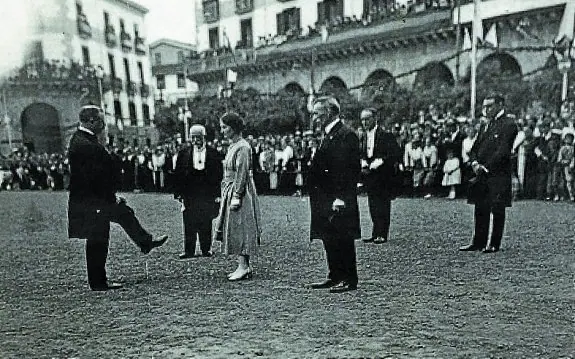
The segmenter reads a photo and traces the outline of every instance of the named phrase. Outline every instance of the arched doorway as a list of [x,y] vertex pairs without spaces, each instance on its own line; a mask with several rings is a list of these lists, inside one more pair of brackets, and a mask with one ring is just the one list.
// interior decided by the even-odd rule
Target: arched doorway
[[430,89],[450,86],[454,86],[454,77],[452,73],[448,67],[444,64],[440,62],[433,62],[428,64],[422,69],[418,71],[414,83],[414,89]]
[[322,84],[320,88],[320,93],[325,94],[331,94],[337,97],[348,93],[347,86],[344,81],[340,77],[332,76],[325,80]]
[[61,152],[63,148],[62,144],[62,135],[60,127],[60,117],[58,111],[52,106],[45,103],[34,103],[24,109],[21,115],[21,120],[23,143],[31,151],[38,153],[56,153]]
[[371,100],[377,93],[389,91],[395,84],[395,80],[392,74],[386,70],[378,69],[371,73],[366,79],[363,87],[361,91],[361,95],[363,99],[367,100]]
[[516,58],[509,54],[505,53],[494,53],[487,56],[478,64],[477,71],[477,79],[496,78],[504,77],[509,78],[521,78],[522,74],[522,70],[520,65]]
[[305,92],[303,88],[296,82],[290,82],[284,87],[283,91],[286,95],[293,96],[301,96],[305,95]]

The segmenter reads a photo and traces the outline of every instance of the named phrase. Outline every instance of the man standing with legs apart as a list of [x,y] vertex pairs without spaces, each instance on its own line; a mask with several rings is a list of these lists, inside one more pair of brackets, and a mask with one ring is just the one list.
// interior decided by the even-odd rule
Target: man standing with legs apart
[[401,151],[393,135],[378,126],[375,109],[370,108],[362,111],[361,119],[367,132],[362,142],[361,159],[363,180],[367,190],[370,214],[373,225],[372,236],[363,242],[380,244],[385,243],[389,238],[391,206],[391,201],[395,198],[397,191],[398,168],[401,157]]
[[[506,114],[504,107],[504,97],[498,93],[485,98],[483,105],[483,113],[486,118],[486,122],[482,123],[476,140],[469,154],[472,168],[475,176],[470,182],[468,199],[469,203],[474,204],[475,229],[472,243],[459,249],[463,251],[474,251],[483,250],[483,253],[493,253],[499,251],[504,229],[506,207],[511,207],[512,195],[512,188],[511,175],[512,171],[511,158],[512,146],[517,135],[518,129],[513,119]],[[493,216],[492,237],[488,246],[488,240],[491,217]]]
[[183,202],[184,246],[184,252],[180,256],[180,260],[194,257],[197,239],[199,239],[202,256],[211,257],[212,233],[212,220],[217,216],[219,208],[220,192],[222,176],[222,159],[220,155],[215,149],[206,146],[206,129],[200,125],[193,125],[190,129],[190,135],[192,146],[183,148],[178,154],[175,168],[174,197]]
[[339,293],[357,289],[358,280],[354,239],[360,238],[360,228],[357,195],[357,185],[360,174],[360,149],[358,135],[340,120],[340,105],[334,97],[326,96],[317,99],[314,104],[312,114],[314,123],[321,124],[323,139],[311,162],[308,179],[311,213],[311,221],[310,238],[322,239],[325,249],[329,271],[327,280],[309,285],[313,289],[330,288],[331,293]]
[[103,145],[98,141],[98,137],[105,131],[104,112],[98,106],[84,106],[80,112],[80,126],[70,140],[69,149],[70,177],[68,211],[69,226],[68,231],[69,238],[75,238],[86,239],[86,262],[89,287],[95,291],[102,291],[120,288],[120,284],[108,283],[105,267],[108,253],[110,221],[120,225],[145,255],[153,249],[164,244],[167,239],[166,234],[153,242],[152,237],[140,224],[133,211],[126,203],[125,199],[116,196],[116,191],[121,185],[120,176],[112,158]]

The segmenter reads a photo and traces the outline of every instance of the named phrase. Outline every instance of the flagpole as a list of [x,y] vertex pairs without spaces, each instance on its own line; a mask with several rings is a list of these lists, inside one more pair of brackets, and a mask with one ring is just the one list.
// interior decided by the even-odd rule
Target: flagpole
[[184,121],[184,132],[185,130],[184,138],[186,142],[187,143],[189,139],[189,128],[188,115],[190,112],[188,94],[188,69],[187,62],[184,66],[185,77],[184,75],[185,86],[184,91],[185,89],[185,98]]
[[460,79],[460,61],[461,49],[460,51],[461,43],[461,7],[460,0],[456,0],[455,5],[457,8],[456,41],[456,48],[457,54],[456,59],[456,63],[455,68],[456,66],[455,83],[457,85],[459,85]]
[[472,120],[475,120],[476,106],[477,88],[477,81],[476,77],[477,69],[477,58],[478,36],[476,29],[483,24],[477,24],[478,18],[478,12],[479,0],[474,0],[473,10],[472,35],[471,65],[471,89],[470,110],[471,114],[470,115]]
[[9,148],[9,154],[11,153],[12,149],[12,128],[11,121],[8,116],[6,100],[6,89],[4,88],[2,92],[3,103],[4,111],[4,119],[6,123]]

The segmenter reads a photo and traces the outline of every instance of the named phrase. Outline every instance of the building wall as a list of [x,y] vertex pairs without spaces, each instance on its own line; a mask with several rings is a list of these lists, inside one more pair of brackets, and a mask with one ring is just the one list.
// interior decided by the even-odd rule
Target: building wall
[[[277,20],[276,15],[286,9],[294,7],[300,8],[301,16],[301,27],[314,26],[318,19],[317,8],[317,3],[323,0],[300,0],[284,2],[280,2],[276,0],[254,0],[254,10],[246,14],[236,15],[235,0],[220,0],[220,20],[213,23],[206,24],[203,16],[202,5],[202,1],[196,1],[198,49],[200,52],[209,48],[209,41],[208,34],[210,28],[219,27],[219,40],[220,46],[225,45],[224,32],[228,37],[232,48],[239,41],[241,36],[240,25],[241,20],[251,18],[252,20],[253,38],[255,43],[260,36],[277,35]],[[344,3],[344,16],[354,16],[361,17],[363,10],[363,0],[346,0]]]
[[156,63],[155,59],[158,52],[161,56],[161,65],[171,64],[176,64],[181,63],[179,56],[179,52],[182,52],[183,56],[187,57],[191,55],[192,50],[188,48],[181,47],[168,44],[160,44],[150,49],[150,57],[152,65],[160,65]]
[[[104,102],[107,113],[113,114],[114,108],[114,99],[120,100],[125,127],[130,125],[129,114],[129,104],[130,98],[125,90],[127,83],[127,75],[124,70],[123,62],[124,58],[128,60],[131,82],[142,83],[137,63],[141,63],[143,71],[143,83],[151,85],[153,80],[149,55],[149,51],[146,46],[146,55],[136,55],[133,43],[135,38],[134,24],[138,27],[140,37],[146,38],[146,30],[144,14],[128,6],[124,3],[113,0],[79,0],[86,15],[92,30],[92,37],[88,39],[81,38],[78,34],[77,23],[76,0],[49,0],[54,10],[47,13],[42,11],[40,23],[37,27],[37,31],[32,40],[41,40],[44,56],[47,60],[59,60],[71,58],[81,63],[83,62],[82,48],[87,47],[89,51],[90,65],[102,67],[106,75],[111,73],[108,55],[113,55],[116,72],[116,76],[122,79],[124,83],[124,90],[118,95],[108,92],[104,94]],[[142,105],[147,104],[150,110],[150,118],[154,117],[154,102],[153,95],[143,99],[138,93],[133,99],[136,109],[136,115],[138,126],[144,126]],[[114,26],[118,40],[118,46],[109,48],[105,40],[105,33],[104,10],[109,14],[110,24]],[[123,51],[120,45],[120,19],[124,19],[125,31],[132,36],[132,49],[128,52]]]

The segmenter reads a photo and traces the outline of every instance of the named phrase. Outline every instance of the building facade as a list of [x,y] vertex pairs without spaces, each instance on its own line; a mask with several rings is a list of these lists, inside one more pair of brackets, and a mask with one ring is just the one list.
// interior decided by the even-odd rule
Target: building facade
[[[296,92],[322,92],[345,91],[361,98],[369,98],[375,88],[392,84],[412,89],[414,86],[440,82],[450,85],[459,81],[469,81],[471,61],[466,48],[466,33],[470,33],[473,10],[472,1],[462,0],[405,1],[400,0],[197,0],[196,16],[199,58],[189,63],[190,78],[198,83],[201,94],[214,94],[225,84],[227,69],[237,72],[236,88],[253,88],[261,93]],[[497,40],[494,46],[483,46],[478,54],[479,68],[493,69],[495,63],[501,72],[527,75],[546,65],[553,57],[553,43],[557,36],[567,0],[483,0],[479,7],[485,34],[494,27],[490,35]]]
[[160,39],[150,44],[150,57],[152,64],[152,71],[154,88],[154,92],[156,103],[168,105],[185,102],[185,99],[193,96],[198,92],[198,87],[196,83],[188,79],[185,75],[185,69],[181,67],[190,59],[197,56],[196,46],[191,44],[185,43],[170,39]]
[[[36,13],[30,10],[35,19],[29,40],[30,48],[25,60],[24,73],[13,79],[5,86],[4,93],[7,100],[7,113],[11,120],[11,139],[13,147],[20,143],[33,144],[37,152],[65,150],[67,141],[77,124],[79,107],[89,99],[105,107],[110,138],[122,138],[137,143],[154,142],[158,136],[152,122],[154,115],[154,100],[150,85],[152,78],[148,46],[145,39],[145,16],[149,10],[130,0],[49,0],[50,4],[43,7]],[[87,68],[99,69],[86,74]],[[29,63],[35,63],[35,68],[31,70]],[[6,138],[2,138],[2,145],[6,145]],[[49,132],[42,132],[46,128],[52,128]],[[49,12],[41,10],[46,8],[51,8]]]

